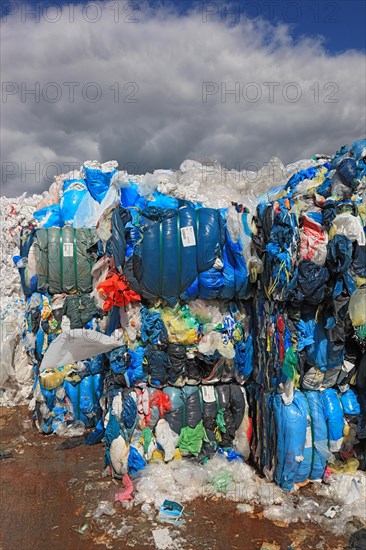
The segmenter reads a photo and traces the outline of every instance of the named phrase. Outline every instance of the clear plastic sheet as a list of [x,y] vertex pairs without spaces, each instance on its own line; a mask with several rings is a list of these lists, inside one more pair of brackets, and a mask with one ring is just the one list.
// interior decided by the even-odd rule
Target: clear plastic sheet
[[[149,463],[136,482],[134,505],[150,504],[149,514],[153,505],[158,510],[165,499],[173,500],[183,503],[199,497],[207,498],[218,497],[238,502],[238,511],[251,513],[254,503],[264,508],[264,517],[273,521],[288,523],[313,521],[320,524],[327,530],[340,535],[346,523],[353,517],[366,522],[365,498],[366,494],[366,474],[360,471],[353,475],[345,474],[330,477],[327,484],[313,483],[312,488],[313,496],[302,495],[298,492],[284,493],[279,487],[264,479],[258,477],[253,469],[242,461],[229,462],[218,455],[203,465],[190,461],[174,460],[166,464],[161,461]],[[328,518],[325,514],[330,507],[340,505],[340,510],[335,519]]]

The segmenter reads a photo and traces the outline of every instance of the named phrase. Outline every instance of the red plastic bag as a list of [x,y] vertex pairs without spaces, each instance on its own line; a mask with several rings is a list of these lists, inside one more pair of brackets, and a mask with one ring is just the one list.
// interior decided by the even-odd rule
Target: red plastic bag
[[123,275],[113,273],[104,281],[99,284],[96,288],[104,299],[103,310],[108,312],[114,306],[122,307],[127,305],[132,302],[141,300],[141,296],[131,289],[127,278]]
[[325,264],[327,248],[326,247],[328,240],[328,234],[320,224],[304,215],[302,217],[302,227],[300,243],[300,254],[302,259],[310,260],[319,265],[323,265]]
[[132,500],[133,484],[131,480],[128,475],[129,474],[124,474],[122,482],[123,484],[123,488],[115,493],[115,497],[114,498],[115,502],[119,502],[123,501]]
[[150,399],[150,408],[156,406],[158,407],[160,419],[164,417],[165,412],[168,412],[172,410],[172,406],[169,395],[163,393],[162,391],[156,390],[151,394]]

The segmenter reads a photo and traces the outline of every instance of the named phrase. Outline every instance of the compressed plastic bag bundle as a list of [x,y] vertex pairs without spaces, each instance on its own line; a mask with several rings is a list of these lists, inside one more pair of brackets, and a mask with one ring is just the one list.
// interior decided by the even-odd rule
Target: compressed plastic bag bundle
[[96,425],[100,417],[101,412],[100,411],[99,401],[102,395],[103,381],[103,376],[100,374],[87,376],[75,385],[65,380],[64,385],[65,391],[72,404],[74,417],[75,420],[81,420],[86,427],[91,427]]
[[205,208],[194,209],[188,205],[179,209],[148,207],[140,211],[137,217],[135,212],[120,208],[115,209],[112,218],[112,236],[117,268],[123,271],[135,289],[146,299],[164,298],[168,304],[174,305],[180,296],[188,301],[200,297],[206,299],[222,298],[229,299],[235,295],[235,275],[240,288],[245,284],[246,274],[243,256],[238,252],[237,261],[225,243],[225,234],[224,221],[219,211]]
[[33,234],[36,263],[37,287],[38,291],[47,291],[51,294],[68,293],[74,291],[79,291],[85,293],[90,293],[92,288],[91,270],[94,256],[87,251],[95,242],[95,232],[91,229],[75,229],[68,226],[64,228],[37,229]]
[[295,482],[303,482],[308,476],[307,467],[303,473],[300,468],[303,460],[304,462],[304,452],[305,448],[309,449],[309,444],[306,445],[307,425],[307,403],[305,398],[301,392],[295,390],[293,402],[285,406],[280,395],[275,395],[273,399],[273,408],[277,431],[277,465],[275,473],[275,480],[285,491],[289,491],[293,490]]
[[358,402],[356,393],[353,390],[349,389],[340,395],[340,399],[344,414],[349,415],[359,415],[361,411],[359,402]]
[[185,422],[184,417],[184,395],[182,394],[180,389],[172,387],[167,387],[163,391],[163,393],[170,397],[169,398],[171,403],[172,409],[173,410],[166,412],[164,416],[170,427],[174,433],[179,434]]
[[104,376],[101,372],[101,365],[91,368],[91,361],[84,363],[74,363],[56,368],[47,368],[41,371],[36,379],[35,390],[35,397],[36,401],[35,416],[39,429],[44,433],[56,433],[60,435],[72,435],[72,425],[76,426],[82,434],[85,428],[96,426],[102,414],[100,406],[100,400],[102,393]]
[[344,422],[342,406],[339,398],[335,389],[330,388],[321,392],[324,413],[328,428],[329,447],[331,451],[338,451],[341,447],[343,439]]
[[[114,473],[120,476],[123,467],[120,463],[113,465],[118,456],[118,452],[127,452],[126,446],[129,442],[137,447],[142,456],[152,458],[154,448],[150,444],[156,439],[158,448],[162,449],[164,460],[167,462],[173,459],[178,447],[183,455],[192,454],[200,461],[214,454],[220,445],[225,448],[232,447],[236,433],[238,442],[244,438],[240,431],[243,426],[244,412],[246,407],[245,394],[239,387],[233,384],[224,386],[199,388],[185,386],[183,389],[168,387],[161,391],[157,389],[148,389],[149,398],[146,404],[141,400],[145,390],[130,389],[111,393],[105,423],[107,435],[107,461],[112,461]],[[247,450],[249,434],[247,420],[245,424],[247,430],[244,435],[246,439],[245,451]],[[141,438],[145,440],[144,450],[140,449]],[[121,449],[112,455],[113,447]]]
[[325,470],[329,454],[327,425],[325,419],[321,394],[316,391],[306,391],[304,394],[309,406],[309,410],[311,419],[312,447],[311,468],[309,475],[309,479],[314,480],[321,480]]

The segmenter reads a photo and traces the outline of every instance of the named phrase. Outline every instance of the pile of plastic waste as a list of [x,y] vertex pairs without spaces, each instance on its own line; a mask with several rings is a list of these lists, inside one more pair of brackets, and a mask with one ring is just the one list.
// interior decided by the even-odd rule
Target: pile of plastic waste
[[[71,435],[88,430],[88,444],[106,441],[105,463],[113,476],[122,479],[161,468],[155,464],[170,463],[173,479],[183,475],[186,456],[197,465],[225,458],[231,474],[249,462],[288,493],[310,481],[327,480],[365,468],[366,416],[366,245],[365,234],[366,140],[359,140],[330,158],[321,156],[285,167],[274,158],[264,172],[250,175],[185,160],[179,171],[161,170],[135,178],[118,170],[117,163],[85,162],[81,169],[57,178],[26,224],[19,222],[19,253],[14,255],[24,295],[17,317],[22,316],[22,333],[16,342],[34,373],[33,406],[35,423],[41,432]],[[8,365],[5,377],[10,388],[15,375]],[[13,365],[20,359],[7,357],[8,364]],[[257,195],[250,193],[254,179]]]
[[14,269],[13,256],[19,246],[19,238],[22,227],[28,226],[33,219],[34,213],[43,198],[40,194],[27,197],[25,192],[21,197],[12,198],[0,197],[0,205],[2,216],[0,227],[1,244],[0,287],[0,332],[1,342],[0,365],[0,387],[2,388],[1,403],[7,405],[23,404],[32,393],[33,377],[33,367],[31,361],[24,352],[22,344],[22,329],[24,321],[24,315],[25,301],[18,272]]

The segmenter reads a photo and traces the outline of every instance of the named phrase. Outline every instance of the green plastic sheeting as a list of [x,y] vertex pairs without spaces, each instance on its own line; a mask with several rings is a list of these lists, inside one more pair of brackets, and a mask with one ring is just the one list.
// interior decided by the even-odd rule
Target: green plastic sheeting
[[282,371],[285,376],[290,379],[294,381],[296,385],[299,378],[299,375],[296,368],[298,361],[297,355],[292,347],[287,349],[282,367]]
[[178,443],[179,450],[183,453],[189,453],[196,456],[200,453],[202,446],[203,442],[209,443],[209,439],[207,437],[205,429],[203,425],[203,421],[200,421],[195,428],[185,427],[181,429],[179,438]]
[[148,427],[143,429],[142,428],[141,436],[142,434],[143,441],[143,445],[144,453],[146,454],[148,451],[150,444],[152,440],[152,432],[150,428]]
[[366,324],[362,324],[362,325],[355,327],[355,331],[358,337],[361,341],[366,340]]
[[216,423],[217,427],[221,433],[226,433],[226,425],[224,417],[224,408],[219,408],[216,418]]
[[94,230],[86,228],[75,229],[69,226],[61,228],[55,227],[37,230],[35,242],[36,267],[38,278],[38,291],[47,291],[51,294],[78,292],[86,294],[92,291],[91,267],[97,259],[86,251],[98,240]]
[[224,472],[220,472],[214,476],[211,482],[212,485],[216,491],[221,492],[226,492],[226,491],[233,480],[233,476],[231,472],[229,471],[222,471]]

